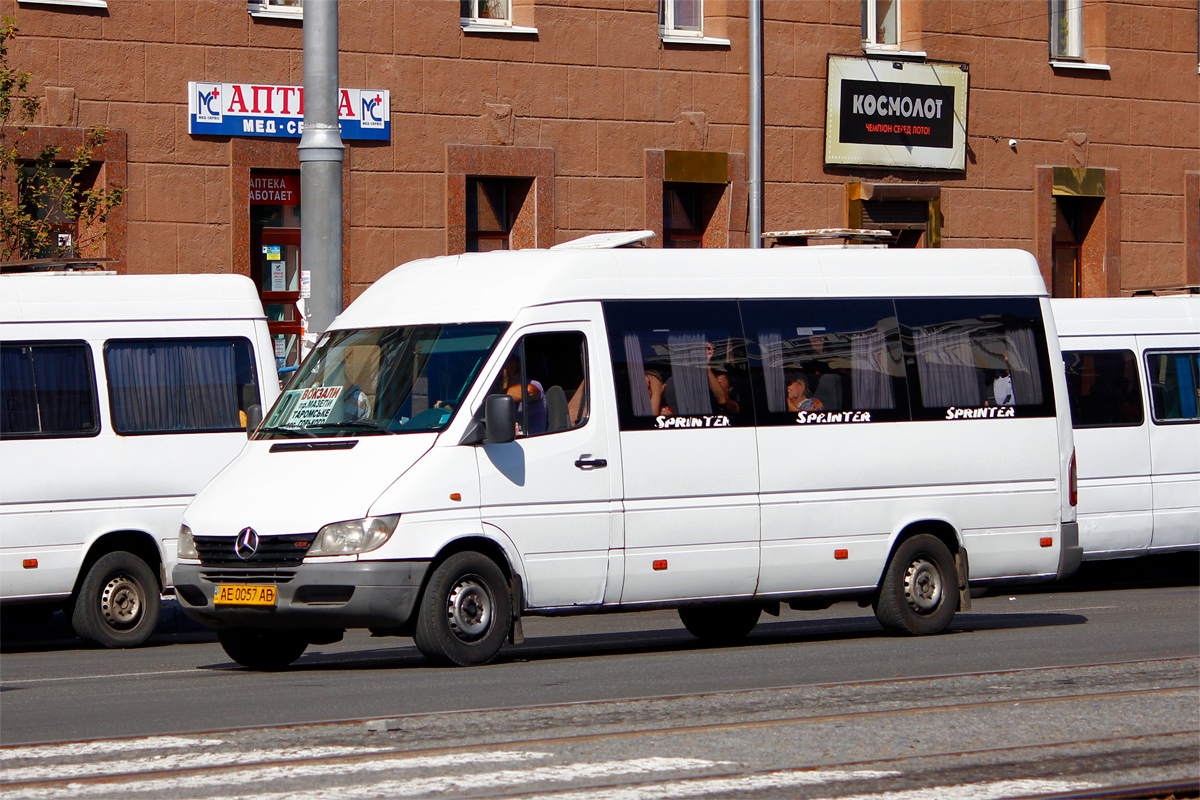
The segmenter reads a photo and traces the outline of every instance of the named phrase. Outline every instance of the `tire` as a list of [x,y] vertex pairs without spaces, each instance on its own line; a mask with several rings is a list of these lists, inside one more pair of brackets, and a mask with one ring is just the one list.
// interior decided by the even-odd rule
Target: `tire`
[[902,542],[897,548],[888,565],[873,606],[877,619],[887,631],[898,634],[923,635],[941,632],[949,625],[958,608],[958,579],[954,558],[945,544],[937,537],[930,534],[919,534]]
[[290,665],[303,654],[308,645],[308,640],[297,632],[249,628],[232,628],[218,631],[218,638],[227,655],[237,663],[254,670],[269,671],[282,670]]
[[126,648],[141,645],[156,629],[160,612],[160,587],[154,572],[146,562],[132,553],[119,551],[105,554],[93,564],[84,579],[70,609],[69,617],[74,630],[82,638],[110,648]]
[[512,621],[512,601],[507,581],[503,573],[493,560],[477,552],[462,552],[451,556],[434,570],[420,602],[414,636],[416,647],[430,660],[438,664],[464,666],[487,664],[496,657],[508,636]]
[[715,606],[700,606],[680,608],[678,613],[686,629],[699,640],[708,644],[719,645],[736,644],[745,638],[757,624],[761,614],[761,607],[753,604],[732,604]]

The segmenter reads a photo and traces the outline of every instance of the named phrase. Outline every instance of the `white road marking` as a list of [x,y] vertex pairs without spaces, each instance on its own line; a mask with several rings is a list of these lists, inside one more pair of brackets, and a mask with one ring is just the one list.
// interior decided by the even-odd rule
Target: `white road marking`
[[1004,800],[1010,798],[1099,788],[1101,784],[1083,781],[1018,779],[1013,780],[951,786],[942,786],[919,789],[857,795],[841,797],[837,800]]
[[138,739],[118,740],[108,740],[74,743],[0,748],[0,761],[16,759],[63,757],[73,757],[109,753],[121,753],[143,750],[216,746],[224,742],[219,739],[201,739],[173,736],[161,736]]
[[239,795],[239,800],[365,800],[384,797],[427,797],[450,791],[482,791],[533,783],[566,782],[714,767],[731,763],[685,758],[643,758],[619,761],[582,762],[558,766],[447,776],[439,776],[332,787],[310,790],[275,792],[253,795]]
[[327,746],[320,747],[256,750],[236,752],[176,753],[136,759],[45,765],[17,768],[4,768],[0,773],[4,783],[44,780],[64,780],[102,775],[155,772],[171,770],[220,767],[262,762],[273,762],[370,754],[389,750],[385,747],[372,747]]
[[38,683],[72,681],[103,680],[111,680],[115,678],[131,678],[160,676],[178,674],[195,674],[201,671],[196,668],[173,670],[164,670],[148,672],[84,675],[40,678],[8,679],[4,681],[5,685],[13,686]]
[[728,797],[751,791],[770,789],[785,789],[798,786],[810,786],[843,781],[875,779],[900,776],[901,772],[864,770],[846,771],[814,770],[796,770],[729,778],[703,778],[650,785],[573,791],[536,795],[537,800],[668,800],[672,798],[685,798],[716,794]]
[[[551,753],[532,751],[500,751],[467,756],[461,753],[429,756],[380,758],[353,762],[314,764],[283,764],[207,774],[201,779],[194,774],[174,777],[138,779],[131,777],[120,783],[87,784],[73,783],[65,786],[37,787],[3,791],[4,800],[74,800],[84,794],[95,797],[113,794],[123,797],[136,793],[151,793],[157,796],[172,796],[186,789],[194,789],[200,779],[206,789],[223,786],[251,787],[255,784],[276,784],[281,781],[323,776],[338,776],[397,770],[430,769],[497,762],[508,763],[548,758]],[[240,792],[225,792],[220,796],[229,796]]]

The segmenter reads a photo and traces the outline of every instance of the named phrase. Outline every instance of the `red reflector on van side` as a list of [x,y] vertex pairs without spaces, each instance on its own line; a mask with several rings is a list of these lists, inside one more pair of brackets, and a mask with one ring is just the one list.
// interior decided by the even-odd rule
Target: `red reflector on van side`
[[24,559],[22,563],[23,568],[28,569],[36,569],[38,566],[38,559]]
[[843,560],[848,559],[848,549],[836,549],[834,555],[835,559],[839,560]]
[[653,569],[656,571],[660,571],[667,570],[668,566],[667,560],[654,560],[653,563]]
[[1043,537],[1040,541],[1040,545],[1044,548],[1048,548],[1053,546],[1053,541],[1052,537]]

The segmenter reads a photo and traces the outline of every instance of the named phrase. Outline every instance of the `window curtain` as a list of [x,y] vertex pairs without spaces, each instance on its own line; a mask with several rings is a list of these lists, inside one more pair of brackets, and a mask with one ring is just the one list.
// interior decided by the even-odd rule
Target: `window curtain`
[[234,346],[228,342],[128,342],[110,345],[106,354],[112,397],[113,427],[119,433],[164,433],[200,430],[234,430],[240,428]]
[[670,333],[667,338],[672,373],[671,380],[676,405],[674,409],[678,415],[702,415],[712,413],[712,403],[708,380],[708,365],[705,347],[705,336],[701,333]]
[[969,338],[966,332],[955,330],[935,331],[918,327],[913,332],[922,400],[924,408],[946,408],[952,406],[972,408],[982,406],[981,389],[975,373]]
[[623,342],[633,416],[649,417],[652,413],[649,394],[646,383],[644,363],[642,357],[640,338],[637,333],[625,333]]
[[1007,350],[1015,400],[1018,405],[1040,405],[1043,401],[1042,379],[1038,367],[1037,348],[1033,330],[1027,327],[1016,327],[1006,331],[1004,337]]
[[851,335],[851,373],[852,407],[859,410],[896,408],[885,334],[877,329]]
[[31,352],[27,347],[13,346],[0,348],[0,427],[2,434],[40,432],[36,399]]
[[761,353],[768,410],[773,413],[786,412],[786,390],[784,376],[782,337],[778,332],[763,331],[757,336]]

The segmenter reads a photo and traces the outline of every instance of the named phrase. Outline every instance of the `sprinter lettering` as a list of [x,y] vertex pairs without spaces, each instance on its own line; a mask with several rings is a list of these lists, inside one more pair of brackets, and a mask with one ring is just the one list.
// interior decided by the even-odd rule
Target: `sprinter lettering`
[[727,427],[731,426],[730,418],[725,415],[682,416],[668,416],[660,415],[655,418],[655,427],[660,429],[673,428],[706,428]]
[[848,423],[871,422],[871,413],[867,411],[819,412],[799,411],[796,420],[797,424]]
[[1015,407],[1008,406],[1006,407],[989,407],[966,409],[951,407],[946,410],[945,420],[970,419],[1015,418]]

